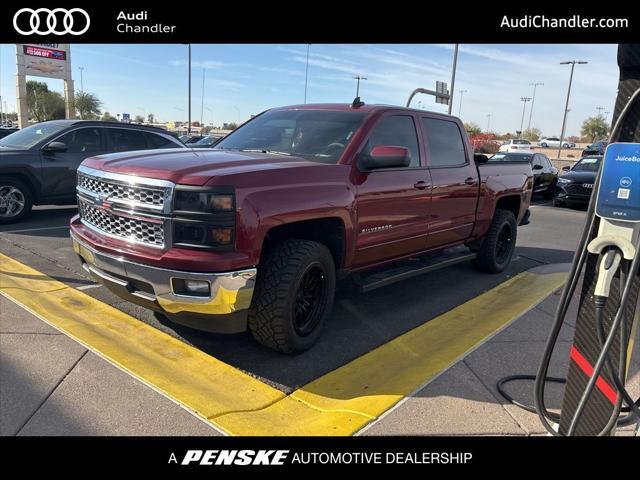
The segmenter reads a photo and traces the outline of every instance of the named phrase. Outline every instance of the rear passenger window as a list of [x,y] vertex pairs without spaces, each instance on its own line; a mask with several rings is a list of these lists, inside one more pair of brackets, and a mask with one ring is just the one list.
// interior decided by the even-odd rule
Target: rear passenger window
[[111,128],[110,131],[112,145],[115,152],[131,151],[136,150],[147,149],[148,147],[145,136],[143,132],[121,128]]
[[67,153],[94,153],[103,151],[100,129],[96,128],[81,128],[69,132],[56,140],[63,143],[67,146]]
[[423,118],[422,120],[426,133],[431,165],[433,167],[442,167],[459,166],[465,164],[467,160],[461,133],[456,123],[450,121],[431,118]]
[[405,147],[409,150],[411,157],[410,167],[416,167],[420,165],[420,161],[418,141],[415,125],[412,117],[396,115],[397,116],[388,116],[379,121],[374,128],[365,150],[368,154],[374,146],[390,146]]
[[168,148],[177,147],[176,144],[166,137],[157,134],[151,133],[146,133],[147,138],[149,142],[151,148]]

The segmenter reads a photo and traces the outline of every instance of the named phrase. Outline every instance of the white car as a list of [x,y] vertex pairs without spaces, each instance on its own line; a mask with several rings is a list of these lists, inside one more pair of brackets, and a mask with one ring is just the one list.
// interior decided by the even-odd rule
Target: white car
[[[560,146],[560,139],[557,137],[547,137],[549,138],[544,138],[539,141],[539,146],[544,148],[547,147],[556,148]],[[575,148],[575,143],[567,141],[568,140],[563,140],[562,144],[562,148]]]
[[521,151],[530,152],[532,151],[531,147],[531,143],[527,140],[521,139],[512,139],[505,142],[500,146],[499,151],[502,152],[512,152]]

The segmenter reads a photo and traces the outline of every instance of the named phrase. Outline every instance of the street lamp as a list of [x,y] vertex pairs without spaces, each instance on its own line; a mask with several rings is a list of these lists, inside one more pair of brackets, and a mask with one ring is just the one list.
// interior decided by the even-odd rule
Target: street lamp
[[571,69],[569,83],[566,100],[565,107],[565,111],[563,117],[563,121],[558,152],[557,157],[559,159],[561,155],[561,151],[564,138],[565,131],[566,125],[567,112],[570,96],[571,89],[574,70],[576,64],[586,64],[589,62],[585,61],[573,60],[571,61],[560,62],[561,65],[571,65]]
[[454,52],[452,68],[451,87],[451,94],[448,100],[448,114],[451,115],[452,111],[453,100],[453,96],[455,85],[455,79],[456,75],[457,63],[459,44],[455,43]]
[[463,96],[464,93],[467,93],[467,90],[461,90],[459,91],[460,95],[459,110],[458,118],[459,117],[461,117],[461,112]]
[[542,86],[545,84],[541,82],[536,82],[538,83],[530,83],[529,86],[533,86],[532,104],[530,109],[530,113],[527,130],[531,129],[532,116],[535,99],[536,91],[536,87],[538,86]]
[[520,136],[522,136],[523,126],[524,122],[524,118],[526,109],[526,103],[532,100],[532,98],[530,97],[521,97],[520,99],[523,103],[523,110],[521,122],[520,132]]
[[487,128],[486,132],[489,133],[490,131],[490,122],[492,115],[490,112],[488,115],[487,113]]

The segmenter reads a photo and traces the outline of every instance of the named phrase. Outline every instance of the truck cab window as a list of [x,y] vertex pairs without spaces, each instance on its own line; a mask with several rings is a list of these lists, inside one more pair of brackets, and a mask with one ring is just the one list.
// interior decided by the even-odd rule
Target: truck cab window
[[410,167],[416,167],[420,165],[419,145],[415,125],[412,117],[405,115],[392,115],[384,118],[377,123],[372,132],[367,143],[365,150],[368,154],[375,146],[392,146],[405,147],[409,150],[411,157]]
[[462,137],[459,129],[456,123],[446,120],[442,120],[434,118],[421,118],[426,132],[431,167],[448,167],[464,165],[467,161]]

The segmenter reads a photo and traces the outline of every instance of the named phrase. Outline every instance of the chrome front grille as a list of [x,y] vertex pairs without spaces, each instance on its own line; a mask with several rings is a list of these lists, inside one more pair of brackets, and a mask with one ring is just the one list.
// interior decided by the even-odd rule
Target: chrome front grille
[[171,227],[171,212],[174,184],[168,181],[101,171],[80,165],[78,172],[78,182],[77,186],[79,211],[82,222],[89,227],[106,235],[158,248],[164,248],[171,243],[170,235]]
[[130,184],[112,181],[87,175],[78,171],[78,187],[88,192],[103,196],[113,202],[123,201],[122,203],[136,204],[162,209],[167,198],[170,192],[167,188],[160,187],[156,188],[142,185]]
[[92,205],[84,201],[79,201],[79,211],[81,219],[86,223],[108,234],[135,242],[152,245],[160,247],[164,247],[164,228],[163,223],[156,223],[123,216]]

